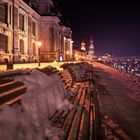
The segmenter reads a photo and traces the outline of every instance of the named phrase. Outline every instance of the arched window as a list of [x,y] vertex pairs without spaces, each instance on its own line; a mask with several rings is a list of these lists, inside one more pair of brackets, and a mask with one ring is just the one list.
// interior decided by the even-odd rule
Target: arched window
[[0,51],[2,51],[6,53],[7,53],[8,43],[8,37],[6,35],[2,34],[0,34]]
[[24,42],[21,38],[20,41],[20,54],[24,54]]

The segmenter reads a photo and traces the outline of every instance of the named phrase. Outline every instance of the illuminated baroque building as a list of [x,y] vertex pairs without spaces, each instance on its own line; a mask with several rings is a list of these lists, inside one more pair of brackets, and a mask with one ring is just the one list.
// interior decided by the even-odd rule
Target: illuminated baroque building
[[85,41],[82,41],[81,44],[81,48],[80,46],[79,50],[74,50],[74,59],[79,61],[80,60],[84,60],[86,57],[86,45]]
[[[73,45],[72,36],[71,37],[72,32],[70,28],[60,24],[59,13],[55,7],[52,1],[53,0],[0,0],[0,63],[4,63],[11,62],[15,63],[28,62],[37,62],[39,59],[43,62],[52,61],[56,60],[57,61],[64,60],[66,59],[66,55],[69,55],[69,59],[72,59],[72,54],[73,48],[72,50]],[[40,41],[42,44],[39,50],[38,42]]]

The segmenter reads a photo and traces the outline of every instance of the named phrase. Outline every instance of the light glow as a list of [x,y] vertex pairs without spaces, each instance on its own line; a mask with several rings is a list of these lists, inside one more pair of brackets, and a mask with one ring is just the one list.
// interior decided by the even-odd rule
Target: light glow
[[69,51],[66,51],[67,56],[69,53]]
[[42,45],[42,42],[38,41],[37,44],[39,47]]

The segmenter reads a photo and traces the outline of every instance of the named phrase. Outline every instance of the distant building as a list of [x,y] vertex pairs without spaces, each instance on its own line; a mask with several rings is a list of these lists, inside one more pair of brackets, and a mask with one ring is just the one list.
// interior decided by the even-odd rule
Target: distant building
[[109,53],[106,53],[103,55],[99,57],[104,59],[105,58],[111,58],[115,56]]
[[81,43],[81,51],[86,51],[86,44],[83,40]]
[[[52,1],[53,0],[1,0],[0,3],[0,63],[15,62],[13,63],[30,62],[37,62],[39,59],[44,62],[58,60],[56,61],[64,60],[66,59],[66,55],[68,55],[71,60],[73,49],[72,32],[70,28],[60,24],[59,13],[55,7]],[[40,46],[40,52],[39,49],[38,43],[39,41],[43,44]],[[66,54],[66,52],[70,53]]]
[[85,60],[86,56],[86,51],[76,50],[74,50],[74,59],[78,61],[83,60]]
[[93,59],[95,57],[94,46],[93,40],[91,36],[90,41],[90,42],[88,54],[87,56],[89,59]]

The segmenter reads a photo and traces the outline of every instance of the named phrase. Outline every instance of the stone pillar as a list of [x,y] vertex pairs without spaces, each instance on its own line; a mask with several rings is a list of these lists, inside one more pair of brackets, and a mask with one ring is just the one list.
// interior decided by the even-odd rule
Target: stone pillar
[[31,47],[32,45],[32,41],[31,28],[31,24],[32,20],[31,19],[31,15],[29,13],[28,18],[28,61],[31,62],[32,62],[32,51]]
[[70,40],[70,58],[72,61],[73,57],[73,42],[71,38]]
[[63,41],[64,45],[63,43],[64,49],[63,47],[64,51],[64,61],[66,61],[66,45],[67,45],[66,41],[66,37],[63,37],[64,43]]

